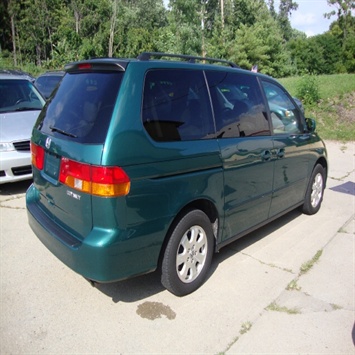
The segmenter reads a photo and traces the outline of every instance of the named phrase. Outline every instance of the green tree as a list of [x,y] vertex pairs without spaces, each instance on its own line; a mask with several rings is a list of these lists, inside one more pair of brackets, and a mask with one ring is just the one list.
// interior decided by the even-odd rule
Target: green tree
[[344,39],[343,48],[343,60],[346,71],[346,72],[350,73],[354,73],[355,71],[355,18],[351,17],[349,22],[348,33],[348,34],[345,41]]
[[58,10],[58,15],[61,19],[57,29],[53,37],[54,47],[51,58],[46,63],[46,68],[58,68],[71,61],[75,61],[80,59],[80,50],[83,39],[80,32],[80,22],[81,16],[76,15],[72,2],[66,6],[61,6]]
[[317,41],[316,37],[312,37],[305,40],[301,39],[292,40],[288,45],[291,53],[291,59],[295,70],[295,74],[299,75],[310,74],[319,74],[323,73],[324,63],[324,59],[323,57],[324,51],[321,45]]
[[42,60],[49,58],[53,49],[53,35],[58,25],[59,21],[57,10],[60,6],[60,0],[23,0],[20,7],[19,16],[20,19],[17,26],[18,31],[19,43],[22,53],[33,62],[40,66],[42,64]]
[[2,56],[7,56],[11,53],[14,67],[18,66],[18,57],[21,58],[21,48],[18,35],[19,31],[20,15],[20,5],[17,1],[13,0],[5,0],[0,3],[0,23],[2,24],[0,28],[0,52]]
[[342,45],[340,39],[334,36],[329,31],[325,33],[314,37],[309,39],[312,47],[312,39],[316,43],[315,45],[320,47],[323,49],[322,53],[323,61],[322,66],[317,74],[332,74],[337,72],[340,67],[340,63],[342,62],[341,54],[342,50]]
[[246,69],[250,69],[252,65],[257,64],[260,71],[266,74],[278,77],[289,75],[291,69],[288,62],[289,56],[282,39],[277,22],[273,19],[266,7],[261,12],[260,10],[253,25],[243,25],[236,31],[234,41],[228,44],[230,48],[230,59],[234,60],[237,64]]
[[8,7],[9,0],[5,0],[1,2],[0,3],[0,23],[2,24],[0,27],[0,53],[4,50],[11,50],[11,46],[8,45],[11,43],[11,35],[10,18],[9,14]]
[[277,14],[275,8],[274,0],[267,0],[267,2],[271,16],[276,20],[277,18]]
[[141,51],[154,51],[158,50],[158,44],[161,38],[161,33],[166,33],[166,27],[168,23],[167,15],[167,11],[164,6],[162,0],[153,0],[131,1],[126,0],[120,2],[117,14],[117,24],[113,44],[114,42],[113,54],[117,56],[127,56],[136,57]]
[[292,29],[291,24],[289,18],[292,12],[298,9],[298,4],[292,0],[281,0],[280,3],[279,8],[279,12],[277,18],[283,35],[283,39],[287,41],[291,39],[292,35]]
[[174,48],[171,48],[171,52],[196,55],[202,55],[202,42],[203,32],[202,19],[205,14],[200,12],[203,10],[203,3],[201,4],[200,0],[170,0],[169,5],[170,10],[168,15],[170,31],[175,35],[175,39]]
[[354,38],[355,34],[355,19],[353,15],[352,15],[355,9],[355,0],[328,0],[328,5],[335,7],[338,10],[332,10],[331,12],[324,14],[325,17],[330,18],[335,15],[337,16],[337,20],[332,23],[330,31],[333,36],[338,37],[341,41],[341,50],[339,53],[342,59],[341,63],[342,64],[338,63],[338,72],[355,72],[355,42]]
[[164,8],[163,0],[1,0],[0,5],[0,57],[13,60],[14,65],[34,63],[43,68],[58,68],[71,61],[100,56],[135,57],[142,51],[159,51],[216,57],[235,61],[244,68],[249,69],[254,64],[258,64],[260,71],[278,77],[298,73],[355,72],[355,24],[353,15],[354,1],[346,0],[329,0],[329,5],[337,8],[326,16],[337,15],[337,19],[332,24],[328,34],[306,39],[305,34],[291,28],[289,18],[290,14],[298,9],[295,0],[281,0],[276,13],[274,0],[170,0],[168,9]]
[[233,0],[232,4],[233,12],[233,16],[231,24],[238,28],[242,25],[253,26],[259,17],[260,13],[264,13],[267,8],[265,2],[262,0]]
[[341,53],[342,53],[341,42],[338,37],[334,36],[331,32],[326,32],[326,33],[308,38],[299,38],[291,40],[288,44],[288,48],[291,54],[291,59],[295,69],[295,74],[301,75],[306,74],[330,74],[341,71],[343,59]]
[[343,38],[345,42],[349,32],[353,25],[353,18],[352,13],[355,9],[355,0],[327,0],[328,5],[336,7],[337,9],[323,15],[328,19],[337,14],[337,18],[339,26],[342,31]]

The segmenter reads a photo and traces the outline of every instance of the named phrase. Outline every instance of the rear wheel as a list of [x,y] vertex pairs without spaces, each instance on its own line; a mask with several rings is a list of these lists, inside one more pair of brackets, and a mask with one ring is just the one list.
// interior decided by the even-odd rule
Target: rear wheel
[[325,171],[322,165],[318,164],[315,167],[312,173],[306,193],[305,200],[302,209],[303,213],[310,215],[317,213],[320,208],[322,201],[324,192],[325,184]]
[[201,286],[205,279],[212,260],[214,245],[214,238],[211,224],[206,214],[199,210],[192,210],[179,220],[173,229],[166,247],[162,263],[162,283],[169,291],[178,296],[184,296],[194,291]]

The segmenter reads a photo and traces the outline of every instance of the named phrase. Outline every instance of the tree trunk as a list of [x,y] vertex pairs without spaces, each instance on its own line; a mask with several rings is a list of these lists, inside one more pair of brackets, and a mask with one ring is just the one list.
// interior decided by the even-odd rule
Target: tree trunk
[[17,62],[16,41],[15,24],[14,15],[11,15],[11,32],[12,36],[13,52],[13,56],[14,64],[15,68],[17,66]]
[[80,15],[79,11],[75,10],[74,11],[75,25],[76,33],[79,34],[80,26]]
[[221,0],[221,18],[222,30],[224,27],[224,0]]
[[41,48],[39,44],[37,44],[36,47],[36,64],[37,66],[41,66]]
[[113,0],[112,7],[112,14],[110,24],[110,29],[109,44],[108,57],[112,57],[113,55],[113,48],[114,38],[115,28],[117,16],[117,0]]

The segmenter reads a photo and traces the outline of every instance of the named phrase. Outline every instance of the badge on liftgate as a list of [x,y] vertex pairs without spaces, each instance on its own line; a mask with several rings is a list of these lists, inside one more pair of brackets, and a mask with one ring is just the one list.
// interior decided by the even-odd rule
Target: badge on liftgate
[[48,150],[50,148],[51,142],[51,138],[47,137],[45,142],[45,146]]

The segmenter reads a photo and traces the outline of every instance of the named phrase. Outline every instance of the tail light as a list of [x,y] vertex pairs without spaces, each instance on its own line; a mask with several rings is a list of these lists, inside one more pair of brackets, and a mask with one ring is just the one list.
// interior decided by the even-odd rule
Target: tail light
[[[128,176],[121,167],[117,167],[95,166],[74,161],[63,157],[60,163],[59,181],[63,184],[76,190],[98,196],[107,197],[124,196],[128,194],[130,190],[130,180]],[[44,148],[31,142],[31,148],[32,162],[33,166],[39,170],[43,170],[44,166],[44,162],[45,152]]]
[[45,153],[44,148],[35,144],[32,141],[31,143],[31,155],[32,165],[38,169],[39,170],[43,170],[44,166],[44,157]]
[[128,194],[130,189],[130,179],[121,167],[116,167],[94,166],[74,161],[66,158],[62,158],[60,166],[60,170],[59,181],[64,184],[76,190],[88,193],[93,195],[105,197],[123,196]]

